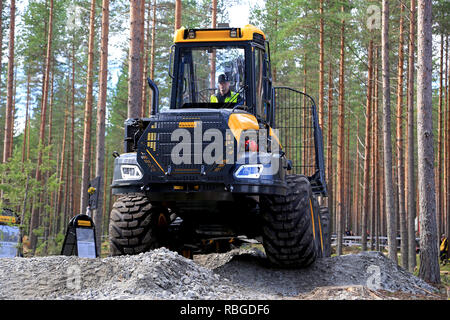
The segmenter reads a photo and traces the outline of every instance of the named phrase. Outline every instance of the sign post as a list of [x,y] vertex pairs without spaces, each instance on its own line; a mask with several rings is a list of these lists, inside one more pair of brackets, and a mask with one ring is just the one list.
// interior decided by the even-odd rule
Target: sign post
[[95,258],[99,257],[96,240],[94,223],[91,217],[91,210],[97,208],[98,196],[99,196],[97,190],[99,189],[100,181],[100,177],[97,177],[91,181],[90,181],[88,190],[89,198],[89,203],[86,209],[86,214],[80,214],[73,217],[69,222],[61,253],[63,255],[75,255],[79,257],[91,258]]
[[90,258],[94,258],[98,257],[96,246],[95,232],[95,228],[94,224],[92,220],[88,215],[84,214],[79,214],[72,218],[69,223],[63,245],[61,255],[75,255],[79,257]]
[[6,209],[0,210],[0,258],[4,258],[6,257],[10,258],[14,257],[21,256],[21,240],[20,219],[12,210],[4,208]]

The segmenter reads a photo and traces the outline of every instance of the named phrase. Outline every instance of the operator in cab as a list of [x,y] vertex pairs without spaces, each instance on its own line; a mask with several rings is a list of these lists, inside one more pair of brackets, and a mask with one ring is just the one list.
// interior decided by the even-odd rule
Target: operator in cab
[[225,74],[221,74],[218,78],[219,86],[219,90],[217,94],[211,96],[210,102],[215,103],[226,103],[230,102],[234,103],[238,103],[240,99],[239,100],[239,95],[234,92],[230,90],[230,81],[227,75]]

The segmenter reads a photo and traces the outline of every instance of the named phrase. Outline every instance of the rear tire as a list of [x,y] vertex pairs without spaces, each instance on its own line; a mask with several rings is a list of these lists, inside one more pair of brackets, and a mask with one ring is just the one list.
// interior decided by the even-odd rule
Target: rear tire
[[136,254],[164,246],[167,238],[167,226],[169,223],[167,210],[163,208],[154,207],[146,196],[142,194],[129,194],[119,198],[114,204],[111,212],[109,229],[110,247],[110,252],[112,256],[130,254]]
[[263,220],[263,243],[268,259],[274,264],[281,267],[305,267],[313,263],[317,256],[315,239],[313,235],[310,202],[312,199],[312,189],[309,181],[305,176],[299,175],[288,175],[286,178],[288,188],[286,196],[267,196],[261,197],[260,203]]

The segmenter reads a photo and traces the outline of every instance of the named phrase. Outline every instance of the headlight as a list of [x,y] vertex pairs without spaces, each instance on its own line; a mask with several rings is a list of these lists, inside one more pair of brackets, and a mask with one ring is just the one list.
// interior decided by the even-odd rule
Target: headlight
[[138,166],[134,165],[122,165],[121,168],[122,179],[127,180],[138,180],[142,178],[142,174]]
[[241,165],[235,173],[235,177],[237,178],[258,179],[260,176],[263,170],[263,165],[261,164],[257,164],[253,165]]

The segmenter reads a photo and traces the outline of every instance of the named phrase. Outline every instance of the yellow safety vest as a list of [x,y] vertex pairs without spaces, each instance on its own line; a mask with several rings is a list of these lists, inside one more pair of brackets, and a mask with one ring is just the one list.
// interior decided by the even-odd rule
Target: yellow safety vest
[[[224,102],[226,103],[230,102],[237,103],[237,100],[239,96],[240,95],[236,95],[235,97],[235,92],[231,91],[230,90],[230,95],[225,98]],[[214,103],[218,103],[219,102],[218,99],[216,95],[212,95],[210,101],[210,102]]]

